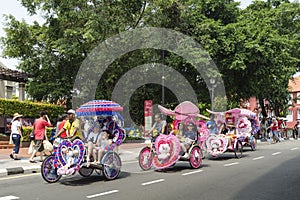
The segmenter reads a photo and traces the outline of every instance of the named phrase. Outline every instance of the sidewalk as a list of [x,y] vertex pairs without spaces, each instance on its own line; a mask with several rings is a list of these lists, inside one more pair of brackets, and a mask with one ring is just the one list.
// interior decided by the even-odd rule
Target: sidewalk
[[[40,173],[41,167],[41,162],[34,163],[30,163],[29,160],[30,156],[32,156],[27,153],[28,152],[28,148],[20,148],[19,156],[22,160],[12,160],[9,156],[10,152],[11,154],[12,149],[0,149],[0,177],[16,174],[23,173]],[[148,144],[142,143],[123,143],[119,148],[120,155],[122,162],[134,161],[137,160],[137,156],[139,151],[142,147],[146,146]],[[37,162],[40,158],[39,154],[38,153],[35,159]]]

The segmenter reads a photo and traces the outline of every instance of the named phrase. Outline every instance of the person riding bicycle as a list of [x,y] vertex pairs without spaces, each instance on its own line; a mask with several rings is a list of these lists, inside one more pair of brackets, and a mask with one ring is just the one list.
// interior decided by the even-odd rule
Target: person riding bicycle
[[148,132],[149,134],[152,133],[152,140],[154,140],[155,142],[156,137],[160,134],[164,134],[166,133],[167,123],[165,120],[163,120],[160,114],[156,114],[155,117],[155,122],[152,127]]
[[71,138],[71,140],[77,139],[78,138],[82,140],[83,140],[83,137],[81,131],[80,120],[75,117],[75,112],[76,111],[71,109],[67,111],[68,119],[65,124],[64,127],[53,137],[55,138],[61,135],[65,130],[67,134],[67,138]]
[[190,148],[192,144],[197,138],[197,132],[195,127],[197,127],[192,122],[188,122],[187,125],[187,129],[184,133],[184,137],[183,146],[186,147],[181,149],[183,150],[185,154],[183,156],[184,158],[188,158],[189,157],[188,153],[188,149]]

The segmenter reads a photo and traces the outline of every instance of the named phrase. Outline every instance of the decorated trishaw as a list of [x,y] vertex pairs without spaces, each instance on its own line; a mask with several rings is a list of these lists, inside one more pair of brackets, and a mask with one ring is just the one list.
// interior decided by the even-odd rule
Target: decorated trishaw
[[[192,103],[188,101],[186,101],[179,104],[173,111],[159,105],[158,107],[163,114],[168,115],[174,117],[174,130],[167,135],[161,133],[155,140],[151,146],[147,146],[143,148],[140,152],[139,157],[139,163],[140,167],[144,170],[149,170],[153,166],[156,170],[165,169],[169,167],[174,165],[178,160],[183,161],[189,161],[191,168],[198,168],[201,166],[203,157],[202,150],[205,150],[205,142],[209,132],[207,128],[204,120],[197,120],[200,118],[207,118],[204,116],[199,114],[199,108]],[[179,136],[178,129],[178,124],[183,124],[185,125],[189,124],[194,125],[195,131],[195,139],[191,140],[185,137]],[[190,142],[186,148],[186,153],[184,157],[181,148],[183,144],[187,139],[189,143]]]
[[[44,180],[50,183],[56,182],[63,176],[69,176],[73,175],[77,172],[84,177],[89,177],[95,170],[98,174],[102,174],[108,180],[112,180],[118,177],[121,169],[121,160],[118,154],[115,150],[122,142],[124,131],[120,126],[120,121],[123,119],[118,112],[124,109],[118,104],[112,101],[104,100],[94,100],[86,103],[76,110],[76,114],[82,123],[82,127],[86,128],[83,132],[84,140],[78,139],[73,140],[67,139],[56,138],[53,144],[54,148],[53,154],[44,159],[41,168],[41,173]],[[101,163],[92,162],[87,164],[87,144],[91,128],[96,124],[104,130],[108,130],[112,136],[111,144],[105,146],[105,150],[100,162]],[[91,157],[91,161],[93,161],[94,157]],[[85,123],[90,123],[90,125],[86,125]],[[90,126],[90,130],[86,127]]]
[[257,121],[256,113],[246,109],[235,108],[224,112],[215,112],[208,110],[207,111],[215,116],[218,129],[218,134],[211,134],[207,139],[206,143],[208,154],[214,157],[218,156],[228,151],[234,152],[236,158],[241,158],[242,156],[244,146],[250,146],[253,151],[256,150],[256,140],[254,136],[258,132],[259,128],[258,119]]

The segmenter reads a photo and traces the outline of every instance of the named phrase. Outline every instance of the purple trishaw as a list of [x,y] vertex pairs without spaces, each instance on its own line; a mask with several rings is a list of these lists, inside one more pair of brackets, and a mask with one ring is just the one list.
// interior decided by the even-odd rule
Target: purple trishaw
[[101,159],[100,163],[92,163],[87,166],[87,146],[86,141],[87,137],[86,134],[84,140],[78,139],[73,140],[56,138],[53,144],[54,148],[53,154],[44,159],[41,168],[41,172],[43,179],[49,183],[55,183],[63,176],[69,176],[73,175],[77,172],[84,177],[89,177],[95,170],[98,174],[102,174],[108,180],[116,179],[120,173],[121,167],[121,160],[118,154],[115,150],[123,141],[123,134],[125,134],[123,130],[115,119],[121,117],[118,112],[124,109],[118,104],[112,101],[104,100],[94,100],[86,103],[76,110],[76,115],[81,118],[83,123],[89,119],[96,123],[101,124],[102,128],[109,131],[113,134],[112,144],[105,146],[105,152]]

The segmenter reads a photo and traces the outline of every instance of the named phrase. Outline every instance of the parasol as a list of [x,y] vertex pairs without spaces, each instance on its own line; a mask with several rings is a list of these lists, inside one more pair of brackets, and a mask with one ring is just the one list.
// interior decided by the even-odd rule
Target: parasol
[[108,100],[92,100],[80,106],[76,111],[77,116],[88,116],[111,115],[118,115],[117,112],[119,112],[123,110],[123,107],[118,104],[118,103]]
[[200,114],[198,113],[200,112],[197,106],[192,103],[193,102],[187,101],[185,101],[176,106],[176,107],[173,111],[164,107],[160,105],[158,107],[162,113],[163,113],[170,116],[175,116],[175,119],[181,121],[191,117],[198,117],[206,119],[208,119],[207,117]]

